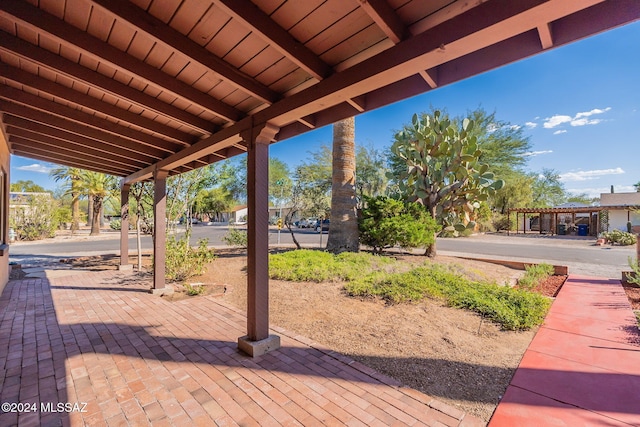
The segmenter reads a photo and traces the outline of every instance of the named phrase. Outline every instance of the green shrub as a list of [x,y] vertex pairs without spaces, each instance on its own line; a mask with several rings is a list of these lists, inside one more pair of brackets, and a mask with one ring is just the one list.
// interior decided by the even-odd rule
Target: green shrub
[[637,239],[635,234],[630,233],[619,230],[612,230],[614,231],[606,232],[602,233],[601,237],[605,239],[608,242],[612,244],[618,244],[622,246],[626,246],[636,244]]
[[360,242],[373,248],[374,252],[379,253],[385,249],[397,246],[405,248],[427,247],[435,241],[435,233],[439,231],[440,227],[423,206],[417,203],[406,204],[401,201],[386,197],[380,196],[375,198],[365,198],[365,205],[359,219]]
[[121,230],[121,226],[122,224],[120,219],[112,219],[109,224],[111,229],[116,230]]
[[246,231],[233,228],[230,228],[228,232],[221,238],[226,244],[230,246],[234,246],[244,248],[246,248],[248,244],[248,237]]
[[554,274],[554,266],[544,263],[538,264],[525,266],[526,273],[518,280],[518,284],[521,288],[530,290],[536,287],[540,283],[546,279]]
[[358,279],[345,285],[346,292],[354,296],[374,296],[382,298],[391,303],[418,302],[425,298],[439,298],[447,302],[450,306],[469,309],[489,318],[508,330],[523,330],[541,324],[550,305],[550,300],[538,294],[495,284],[472,282],[446,268],[438,266],[428,267],[424,266],[404,273],[379,273]]
[[634,284],[636,285],[640,285],[640,265],[637,259],[633,259],[632,257],[628,257],[628,264],[632,271],[631,274],[626,273],[626,278],[628,283]]
[[197,285],[185,284],[185,288],[187,295],[191,296],[195,296],[200,295],[204,293],[206,289],[205,286],[201,285]]
[[340,279],[345,280],[352,280],[394,263],[395,259],[377,256],[366,253],[352,253],[346,252],[336,255],[322,251],[302,249],[269,255],[269,270],[271,278],[280,280],[318,282]]
[[188,243],[192,232],[188,231],[178,240],[175,236],[171,236],[167,239],[166,248],[166,276],[169,280],[178,281],[182,281],[186,279],[203,273],[207,264],[215,259],[214,250],[207,248],[208,239],[199,239],[197,247],[193,248]]
[[59,203],[48,194],[37,194],[27,196],[24,205],[16,206],[9,217],[10,227],[15,231],[17,240],[27,240],[29,241],[55,237],[55,233],[59,226],[58,218],[56,213]]

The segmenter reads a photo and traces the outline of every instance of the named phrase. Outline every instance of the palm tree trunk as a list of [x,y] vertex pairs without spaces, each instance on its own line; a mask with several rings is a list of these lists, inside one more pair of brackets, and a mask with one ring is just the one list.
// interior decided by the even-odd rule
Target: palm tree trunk
[[94,197],[93,204],[93,208],[91,226],[91,230],[90,235],[100,235],[100,215],[102,208],[102,201],[100,198]]
[[72,215],[71,232],[73,233],[79,229],[79,218],[80,214],[79,207],[79,194],[76,192],[72,192],[72,205],[71,203],[72,211]]
[[331,204],[331,219],[327,246],[327,250],[336,253],[347,252],[357,252],[359,248],[359,237],[356,211],[357,205],[355,182],[355,170],[356,166],[355,151],[355,119],[351,117],[334,124],[333,129],[332,191]]

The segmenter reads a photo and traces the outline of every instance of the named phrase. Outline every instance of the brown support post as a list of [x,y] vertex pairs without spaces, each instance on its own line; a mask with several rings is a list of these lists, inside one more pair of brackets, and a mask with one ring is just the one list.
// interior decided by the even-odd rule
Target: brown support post
[[161,295],[172,293],[172,289],[166,289],[165,284],[166,236],[166,179],[168,175],[168,171],[162,170],[156,170],[154,173],[154,211],[153,250],[154,268],[153,289],[150,291],[154,294]]
[[120,187],[121,191],[121,222],[120,245],[120,263],[118,269],[121,270],[132,270],[133,266],[128,262],[129,256],[128,234],[129,226],[129,196],[130,184],[125,184],[123,180]]
[[269,226],[268,219],[269,145],[279,130],[279,128],[266,124],[260,127],[254,127],[248,135],[242,135],[248,145],[247,171],[248,241],[247,253],[248,257],[247,276],[247,335],[238,339],[238,348],[253,357],[259,356],[280,347],[280,336],[269,335],[269,297],[268,252]]

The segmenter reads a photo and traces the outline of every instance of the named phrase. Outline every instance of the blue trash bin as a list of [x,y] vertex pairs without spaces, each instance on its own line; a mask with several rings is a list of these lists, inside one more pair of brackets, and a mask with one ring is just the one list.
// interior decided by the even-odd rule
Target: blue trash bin
[[579,224],[577,225],[578,229],[578,235],[581,236],[587,236],[588,234],[588,225],[586,224]]

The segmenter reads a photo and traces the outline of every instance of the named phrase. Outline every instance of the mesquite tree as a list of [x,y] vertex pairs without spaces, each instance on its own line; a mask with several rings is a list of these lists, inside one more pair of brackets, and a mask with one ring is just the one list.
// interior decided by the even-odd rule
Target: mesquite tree
[[[399,190],[411,201],[417,201],[425,206],[433,218],[444,224],[451,225],[451,217],[459,219],[453,226],[457,231],[475,226],[470,214],[505,184],[502,180],[496,180],[488,165],[480,162],[481,151],[478,147],[476,136],[472,134],[474,120],[464,119],[459,129],[447,117],[441,118],[440,111],[435,111],[433,115],[413,116],[412,125],[397,133],[392,148],[393,153],[405,162],[406,167],[398,178]],[[426,249],[426,255],[436,256],[435,242]]]

